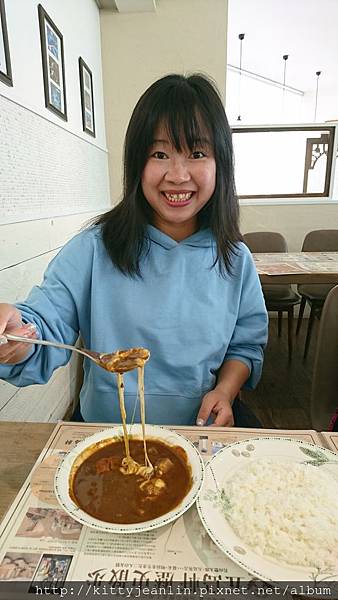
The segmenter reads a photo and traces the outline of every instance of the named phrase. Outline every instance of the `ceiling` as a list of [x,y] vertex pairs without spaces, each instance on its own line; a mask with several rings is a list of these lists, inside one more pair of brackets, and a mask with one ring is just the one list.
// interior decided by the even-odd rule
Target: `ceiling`
[[228,51],[227,62],[239,67],[240,42],[237,35],[245,33],[242,48],[242,67],[272,79],[283,82],[284,64],[283,55],[288,54],[286,69],[286,84],[307,92],[312,91],[316,86],[316,71],[321,71],[320,85],[337,90],[338,99],[338,37],[337,33],[338,19],[338,0],[228,0]]
[[[242,61],[242,68],[282,83],[286,65],[285,80],[286,85],[304,91],[306,97],[315,98],[317,79],[316,72],[321,71],[319,83],[320,97],[318,118],[324,120],[338,118],[338,37],[337,33],[338,21],[338,0],[228,0],[227,63],[239,67],[240,45],[238,34],[244,33]],[[156,6],[161,0],[95,0],[99,8],[121,13],[156,11]],[[282,59],[285,54],[290,55],[286,62]],[[211,7],[214,0],[209,0]],[[180,2],[185,0],[174,0]]]

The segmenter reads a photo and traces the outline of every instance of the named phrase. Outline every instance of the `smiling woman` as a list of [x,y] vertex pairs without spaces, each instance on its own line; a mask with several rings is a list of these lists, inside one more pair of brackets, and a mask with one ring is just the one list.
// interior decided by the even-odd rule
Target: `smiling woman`
[[[243,243],[238,224],[239,209],[234,184],[232,139],[223,105],[215,85],[205,76],[197,75],[169,75],[153,83],[144,93],[135,107],[127,129],[124,151],[124,188],[122,201],[67,244],[47,269],[42,285],[33,289],[27,300],[14,307],[0,304],[0,334],[7,329],[22,335],[30,323],[35,323],[38,336],[73,343],[80,333],[86,347],[111,350],[112,343],[117,347],[149,347],[152,359],[147,367],[146,388],[147,420],[152,423],[186,425],[212,423],[223,426],[233,426],[238,394],[242,386],[254,387],[260,378],[267,333],[267,316],[258,276],[250,253]],[[11,342],[0,348],[0,376],[17,385],[47,382],[54,369],[69,361],[69,353],[51,348],[39,348],[29,355],[26,349]],[[85,364],[84,382],[81,392],[81,414],[86,421],[103,422],[120,422],[119,401],[121,382],[114,381],[113,392],[111,374],[93,364]],[[127,420],[133,420],[138,381],[136,373],[132,371],[125,375],[123,389]],[[237,420],[236,425],[251,425],[252,421],[245,416],[245,421]]]
[[177,149],[170,138],[170,134],[162,124],[156,132],[154,142],[150,150],[150,155],[142,175],[142,187],[143,193],[153,210],[153,222],[156,227],[178,241],[190,236],[197,230],[197,215],[210,199],[215,189],[216,171],[216,165],[212,148],[207,139],[196,140],[194,149],[190,149],[185,143],[184,147]]

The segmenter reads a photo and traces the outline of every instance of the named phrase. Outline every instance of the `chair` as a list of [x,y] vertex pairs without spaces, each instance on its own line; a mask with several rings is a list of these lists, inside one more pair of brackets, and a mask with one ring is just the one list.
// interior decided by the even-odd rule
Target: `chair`
[[[268,311],[276,311],[278,314],[278,336],[281,337],[282,323],[282,318],[283,312],[288,312],[288,342],[289,360],[292,356],[293,346],[293,324],[294,306],[300,303],[300,297],[292,288],[290,284],[273,284],[271,285],[263,285],[262,288],[266,305]],[[283,235],[277,232],[251,232],[244,235],[243,237],[246,244],[252,253],[257,253],[288,252],[287,243]]]
[[320,323],[315,357],[313,378],[311,394],[311,417],[312,427],[317,430],[327,430],[330,420],[338,405],[338,294],[338,286],[335,286],[328,294],[323,307]]
[[[307,357],[315,316],[319,317],[327,295],[334,286],[334,284],[300,284],[297,288],[298,292],[301,296],[301,301],[296,331],[297,336],[301,327],[306,301],[310,306],[310,315],[308,320],[308,324],[304,352],[304,358]],[[307,252],[333,252],[338,251],[338,229],[316,230],[307,233],[303,242],[302,251]]]

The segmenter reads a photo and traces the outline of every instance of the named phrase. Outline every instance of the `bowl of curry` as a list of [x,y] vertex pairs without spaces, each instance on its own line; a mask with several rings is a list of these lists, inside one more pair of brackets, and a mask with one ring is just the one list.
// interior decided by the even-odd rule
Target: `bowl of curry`
[[122,426],[113,427],[97,433],[80,442],[64,457],[56,472],[54,489],[57,499],[64,510],[82,524],[98,530],[116,533],[145,531],[166,525],[180,516],[194,503],[198,496],[203,482],[204,468],[202,457],[192,442],[178,433],[162,427],[146,424],[145,429],[146,449],[140,424],[128,425],[128,445],[126,449]]

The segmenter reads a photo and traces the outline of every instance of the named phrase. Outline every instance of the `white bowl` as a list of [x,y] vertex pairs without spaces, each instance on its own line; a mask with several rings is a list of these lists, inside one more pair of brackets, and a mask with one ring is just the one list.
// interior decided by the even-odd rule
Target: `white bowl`
[[[185,450],[191,468],[193,484],[191,488],[180,504],[172,510],[157,518],[139,523],[122,524],[105,522],[90,515],[76,505],[69,494],[71,472],[74,463],[84,451],[94,444],[103,441],[123,436],[122,426],[113,427],[102,431],[90,436],[75,446],[64,458],[60,464],[55,475],[54,488],[57,499],[64,510],[77,521],[86,526],[102,531],[117,533],[132,533],[150,530],[163,526],[176,519],[192,506],[199,494],[202,486],[204,475],[204,466],[202,458],[199,452],[190,440],[177,433],[163,427],[146,424],[146,436],[163,440],[169,445],[180,446]],[[135,424],[127,427],[132,437],[141,438],[142,434],[141,424]]]

